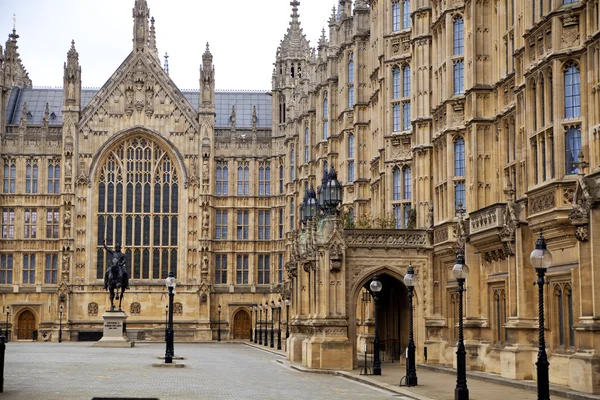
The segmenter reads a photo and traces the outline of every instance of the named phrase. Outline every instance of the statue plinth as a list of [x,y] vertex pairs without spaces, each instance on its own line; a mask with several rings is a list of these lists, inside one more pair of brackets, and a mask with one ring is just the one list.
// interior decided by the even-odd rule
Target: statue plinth
[[103,314],[104,323],[103,336],[101,340],[93,344],[93,347],[118,348],[129,348],[134,347],[135,343],[134,341],[130,341],[123,333],[123,326],[128,316],[122,311],[108,311]]

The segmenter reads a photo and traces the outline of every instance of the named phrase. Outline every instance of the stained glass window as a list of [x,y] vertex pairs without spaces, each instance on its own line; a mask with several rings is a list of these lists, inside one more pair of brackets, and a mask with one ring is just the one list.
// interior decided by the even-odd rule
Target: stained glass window
[[[109,259],[104,253],[102,244],[105,238],[107,245],[112,248],[117,243],[124,245],[122,251],[127,255],[130,279],[165,279],[171,269],[177,274],[178,221],[179,205],[179,177],[175,162],[157,143],[140,136],[135,136],[122,142],[110,152],[99,169],[98,196],[97,266],[96,279],[103,279]],[[220,173],[221,183],[227,179],[227,167],[221,165]],[[226,184],[222,184],[221,191],[226,193]]]

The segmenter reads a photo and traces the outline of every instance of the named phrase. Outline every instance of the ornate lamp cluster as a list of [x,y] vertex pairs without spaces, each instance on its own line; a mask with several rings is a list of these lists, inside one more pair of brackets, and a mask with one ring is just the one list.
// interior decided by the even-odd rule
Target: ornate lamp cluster
[[315,218],[320,211],[324,215],[337,215],[339,206],[342,202],[342,198],[343,192],[341,183],[337,179],[337,174],[333,166],[329,171],[325,168],[321,184],[316,191],[312,186],[306,191],[300,207],[301,224],[306,224]]

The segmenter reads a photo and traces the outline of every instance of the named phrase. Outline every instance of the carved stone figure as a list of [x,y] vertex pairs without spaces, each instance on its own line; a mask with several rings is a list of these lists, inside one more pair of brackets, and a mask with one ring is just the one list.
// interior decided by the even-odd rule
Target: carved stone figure
[[256,130],[257,126],[257,121],[258,121],[256,109],[256,106],[253,106],[252,121],[252,129],[255,130]]
[[70,272],[70,259],[71,257],[69,253],[67,252],[63,252],[62,261],[62,273],[65,274],[69,274]]
[[66,208],[64,214],[63,222],[65,227],[70,227],[71,225],[71,210],[68,208]]
[[65,177],[71,177],[73,168],[72,167],[72,161],[70,157],[68,157],[65,162]]
[[210,177],[209,172],[209,162],[208,158],[204,158],[203,162],[202,175],[204,181],[208,181]]
[[232,112],[230,118],[232,129],[235,129],[236,125],[236,117],[235,106],[232,106]]
[[[122,300],[125,290],[129,288],[129,277],[126,268],[126,255],[121,252],[121,247],[119,243],[115,244],[115,251],[110,250],[106,245],[106,241],[103,241],[104,248],[109,254],[110,266],[106,271],[104,279],[104,289],[110,291],[111,311],[115,311],[115,307],[113,301],[116,298],[119,302],[119,311],[122,311],[121,306]],[[121,292],[119,295],[119,288]]]
[[433,201],[430,201],[428,207],[428,212],[426,218],[426,227],[429,228],[433,227],[434,223],[434,210]]
[[206,239],[207,238],[208,238],[210,224],[209,217],[208,207],[205,205],[203,208],[203,212],[202,233],[202,238]]

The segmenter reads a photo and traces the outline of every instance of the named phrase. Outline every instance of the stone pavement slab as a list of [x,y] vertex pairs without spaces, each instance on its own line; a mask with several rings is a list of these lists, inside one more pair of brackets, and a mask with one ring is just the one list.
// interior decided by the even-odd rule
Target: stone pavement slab
[[137,342],[136,347],[125,349],[93,348],[90,343],[25,343],[11,342],[7,347],[5,369],[5,392],[0,395],[0,400],[90,400],[94,397],[116,397],[153,398],[174,400],[189,399],[308,399],[312,400],[353,399],[411,399],[406,397],[398,397],[393,393],[336,376],[304,373],[286,368],[275,360],[281,360],[280,356],[238,344],[175,344],[175,354],[186,357],[185,368],[169,369],[152,367],[158,355],[164,352],[164,344]]

